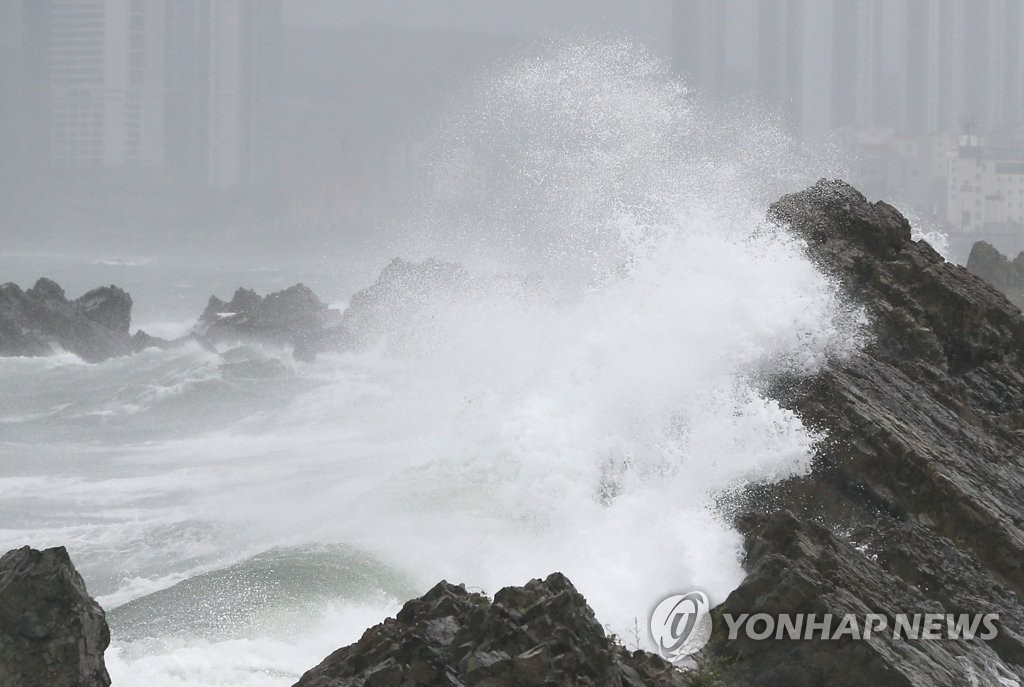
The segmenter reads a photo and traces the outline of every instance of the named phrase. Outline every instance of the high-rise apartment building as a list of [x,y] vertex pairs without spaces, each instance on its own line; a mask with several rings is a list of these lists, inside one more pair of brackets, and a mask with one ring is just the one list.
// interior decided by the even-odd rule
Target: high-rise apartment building
[[5,64],[0,69],[0,78],[15,96],[0,121],[0,131],[18,132],[30,139],[33,131],[40,133],[30,157],[45,159],[50,170],[101,176],[146,174],[149,179],[183,188],[242,189],[268,184],[276,174],[279,118],[278,99],[282,33],[280,0],[16,0],[3,4],[0,45]]
[[279,162],[280,111],[279,104],[282,33],[280,0],[177,0],[167,3],[168,42],[165,96],[169,167],[179,179],[199,179],[207,187],[217,189],[247,188],[265,185],[273,181]]
[[841,127],[882,127],[923,132],[956,131],[966,125],[990,131],[1018,127],[1024,118],[1020,81],[1024,68],[1021,34],[1024,27],[1021,0],[678,0],[674,4],[673,60],[676,67],[699,92],[716,99],[755,99],[763,106],[781,112],[797,132],[812,137]]
[[164,33],[162,0],[48,0],[51,161],[57,169],[137,167],[160,168],[163,156],[163,77]]
[[8,0],[0,3],[0,93],[4,94],[0,106],[0,148],[3,152],[4,164],[0,164],[0,210],[10,215],[15,206],[24,210],[26,197],[34,196],[44,184],[50,152],[50,97],[47,61],[49,38],[47,6],[33,0]]

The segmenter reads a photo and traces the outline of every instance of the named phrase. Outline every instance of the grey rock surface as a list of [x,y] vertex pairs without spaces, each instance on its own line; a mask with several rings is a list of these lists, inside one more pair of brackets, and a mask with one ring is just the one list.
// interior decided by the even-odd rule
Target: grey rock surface
[[12,687],[107,687],[110,683],[102,654],[111,640],[103,609],[89,596],[84,583],[63,547],[37,551],[26,546],[9,552],[0,558],[0,685]]
[[607,637],[584,598],[562,574],[554,573],[544,580],[534,579],[522,587],[508,587],[494,594],[494,600],[443,581],[422,597],[406,603],[397,616],[367,630],[358,642],[335,652],[303,676],[295,687],[369,687],[377,685],[514,687],[551,686],[681,687],[690,684],[683,674],[656,656],[640,651],[630,652]]
[[90,291],[76,300],[69,300],[60,286],[51,280],[42,277],[32,288],[24,291],[12,282],[0,285],[0,356],[43,356],[64,350],[75,354],[89,362],[100,362],[109,358],[127,354],[134,350],[129,332],[132,304],[130,294],[115,286],[101,287]]

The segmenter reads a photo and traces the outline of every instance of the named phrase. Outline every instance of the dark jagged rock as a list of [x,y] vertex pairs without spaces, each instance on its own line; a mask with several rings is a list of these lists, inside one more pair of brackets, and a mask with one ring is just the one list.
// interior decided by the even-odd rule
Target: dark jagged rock
[[1003,685],[998,676],[1024,679],[1024,609],[1019,600],[1024,582],[1024,316],[1004,296],[964,268],[945,262],[926,242],[910,240],[910,224],[885,202],[871,203],[845,183],[824,181],[773,204],[769,215],[806,239],[809,253],[868,311],[873,339],[861,351],[830,366],[811,380],[777,380],[771,391],[810,426],[829,432],[810,476],[748,494],[747,513],[738,518],[747,537],[747,579],[716,612],[777,613],[828,609],[834,613],[893,612],[1000,613],[999,635],[993,640],[968,642],[732,642],[722,639],[720,624],[706,654],[731,666],[731,685]]
[[[311,361],[322,351],[348,351],[365,349],[388,337],[393,343],[408,335],[416,336],[415,320],[427,313],[429,304],[435,305],[475,284],[461,265],[431,260],[416,262],[395,258],[381,272],[374,284],[356,293],[343,313],[327,308],[310,289],[300,284],[264,297],[250,290],[239,288],[228,303],[213,296],[189,337],[170,342],[140,332],[136,338],[136,351],[151,346],[163,348],[179,345],[186,340],[195,340],[206,346],[258,342],[292,346],[296,360]],[[515,286],[527,287],[526,281]]]
[[306,286],[299,284],[263,297],[251,290],[239,288],[227,304],[213,295],[190,336],[214,344],[233,344],[254,342],[293,346],[298,359],[308,359],[310,351],[315,351],[325,328],[335,323],[338,315],[337,311],[330,309]]
[[63,547],[39,551],[26,547],[8,552],[0,560],[0,685],[24,687],[107,687],[111,682],[104,665],[103,654],[111,639],[102,608],[88,596],[84,582],[75,569]]
[[383,336],[399,332],[403,324],[420,313],[425,302],[464,287],[469,281],[469,275],[461,265],[429,259],[421,262],[416,262],[395,258],[382,271],[374,284],[358,292],[353,296],[338,325],[325,332],[322,346],[327,349],[345,350],[362,348]]
[[[939,641],[893,640],[897,614],[999,613],[1010,598],[1003,589],[985,588],[991,595],[974,597],[969,587],[978,582],[976,569],[947,542],[917,541],[924,548],[902,548],[910,538],[902,531],[888,530],[897,540],[886,542],[874,528],[855,532],[851,541],[814,522],[799,519],[786,510],[766,516],[748,516],[742,523],[747,539],[747,578],[715,612],[720,617],[715,627],[714,652],[730,669],[730,683],[753,687],[772,687],[776,685],[816,685],[901,686],[993,684],[995,676],[1014,677],[1013,672],[1000,668],[1002,661],[996,649],[980,640],[946,639]],[[744,614],[812,614],[820,622],[827,614],[832,616],[828,634],[838,631],[843,614],[856,613],[860,633],[870,613],[885,616],[886,630],[872,632],[868,639],[822,639],[817,632],[813,639],[751,639],[741,631],[734,640],[726,641],[727,623],[720,619],[725,612],[736,618]],[[924,552],[941,550],[954,556],[944,573],[962,573],[960,603],[926,592],[927,587],[894,572],[885,557],[904,555],[904,573],[917,577],[930,575],[939,561],[921,557]],[[854,544],[862,538],[870,543]]]
[[630,652],[608,639],[586,601],[563,575],[556,573],[544,580],[534,579],[522,587],[508,587],[495,594],[493,603],[483,595],[469,592],[463,587],[441,582],[421,598],[407,602],[397,615],[366,631],[358,642],[335,652],[301,678],[296,687],[367,687],[378,685],[474,687],[500,687],[613,685],[621,687],[659,686],[672,687],[690,684],[683,675],[658,657],[642,652]]
[[1020,254],[1012,261],[1002,254],[993,245],[980,240],[973,245],[966,265],[967,269],[983,279],[1006,295],[1008,299],[1020,308],[1024,308],[1024,253]]
[[0,356],[42,356],[63,350],[71,352],[90,362],[96,362],[129,353],[133,350],[129,329],[132,304],[130,294],[115,286],[103,287],[91,290],[76,300],[68,300],[62,288],[51,280],[43,278],[39,280],[33,288],[23,291],[15,284],[9,283],[0,286]]

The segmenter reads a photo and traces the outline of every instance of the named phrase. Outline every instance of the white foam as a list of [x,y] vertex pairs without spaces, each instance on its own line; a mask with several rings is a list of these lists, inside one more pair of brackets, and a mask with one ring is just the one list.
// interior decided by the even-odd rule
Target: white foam
[[311,618],[309,635],[291,640],[276,638],[241,639],[213,642],[200,639],[157,639],[126,643],[119,642],[115,639],[106,655],[106,662],[113,684],[122,687],[191,687],[195,685],[216,685],[220,687],[282,687],[294,684],[303,673],[316,665],[337,648],[356,641],[365,629],[397,611],[397,604],[387,603],[326,608],[322,619]]

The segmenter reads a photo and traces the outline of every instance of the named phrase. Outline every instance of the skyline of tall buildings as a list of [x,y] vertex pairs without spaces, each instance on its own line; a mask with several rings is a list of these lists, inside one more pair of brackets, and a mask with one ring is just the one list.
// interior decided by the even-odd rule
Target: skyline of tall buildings
[[[237,219],[239,225],[297,217],[315,225],[374,226],[422,186],[427,162],[421,144],[476,79],[493,76],[488,66],[521,57],[538,36],[501,32],[568,25],[575,15],[564,8],[533,12],[465,4],[468,16],[456,19],[445,4],[419,5],[408,17],[400,1],[332,5],[328,0],[0,0],[0,218],[31,234],[35,226],[199,225]],[[756,105],[776,116],[808,151],[826,150],[842,157],[846,175],[868,194],[895,200],[919,216],[965,228],[956,205],[978,200],[951,197],[947,157],[965,132],[981,136],[985,146],[1018,150],[1024,160],[1024,6],[1020,0],[651,0],[635,7],[623,1],[612,9],[639,45],[649,38],[700,99]]]
[[6,2],[0,10],[0,47],[3,51],[2,79],[14,95],[2,126],[4,140],[27,136],[35,148],[24,156],[42,158],[49,171],[71,177],[95,174],[110,176],[141,175],[150,180],[183,188],[231,190],[270,184],[277,172],[277,130],[280,125],[278,98],[282,37],[281,0],[16,0]]
[[924,134],[973,128],[995,133],[1019,128],[1024,120],[1020,89],[1024,57],[1020,38],[1024,25],[1020,0],[675,0],[673,11],[673,65],[698,92],[718,101],[748,100],[778,113],[793,131],[805,139],[814,139],[840,127],[885,127]]
[[50,160],[54,168],[66,170],[107,167],[160,167],[163,156],[162,66],[164,37],[161,14],[155,4],[122,0],[49,0],[40,30],[46,32],[49,68],[50,136]]
[[167,140],[176,142],[169,149],[168,166],[182,178],[200,175],[209,188],[224,189],[264,186],[274,181],[279,163],[278,141],[281,115],[279,99],[282,47],[281,0],[165,0],[168,35],[174,37],[167,50],[166,83]]

